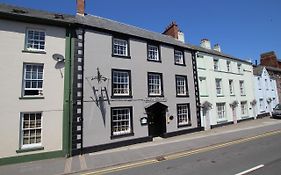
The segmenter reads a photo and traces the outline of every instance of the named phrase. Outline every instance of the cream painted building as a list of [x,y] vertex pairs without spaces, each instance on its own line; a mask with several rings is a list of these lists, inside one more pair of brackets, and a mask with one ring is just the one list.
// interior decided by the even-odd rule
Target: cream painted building
[[64,92],[68,90],[64,84],[69,75],[64,73],[70,69],[65,70],[65,66],[68,66],[69,59],[66,54],[67,40],[67,31],[63,23],[66,23],[68,17],[60,18],[54,14],[22,8],[0,4],[0,35],[1,41],[0,45],[1,49],[0,55],[1,61],[0,68],[1,72],[0,77],[2,81],[0,94],[1,98],[0,103],[0,125],[1,131],[0,140],[2,141],[0,149],[0,164],[6,164],[67,155],[67,143],[64,137],[68,135],[67,126],[63,127],[63,123],[67,123],[67,113],[62,112],[67,108],[67,102],[64,102],[65,96]]
[[223,125],[235,123],[243,120],[255,118],[255,111],[252,109],[255,108],[253,80],[253,68],[251,63],[233,57],[222,53],[219,45],[215,45],[214,50],[211,49],[210,40],[204,39],[201,42],[201,48],[198,48],[198,51],[196,55],[199,85],[200,101],[202,107],[201,116],[202,125],[207,129]]

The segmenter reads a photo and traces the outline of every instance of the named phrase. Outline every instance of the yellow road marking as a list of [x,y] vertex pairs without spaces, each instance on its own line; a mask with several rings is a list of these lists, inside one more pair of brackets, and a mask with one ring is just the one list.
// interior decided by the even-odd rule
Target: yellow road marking
[[[233,145],[250,141],[265,137],[274,135],[279,134],[281,133],[281,130],[276,130],[278,131],[273,131],[258,135],[247,138],[236,140],[224,143],[211,146],[203,147],[204,148],[199,148],[195,150],[181,152],[168,155],[164,156],[164,160],[162,161],[161,162],[169,160],[178,159],[176,158],[186,157],[192,155],[209,151],[225,147]],[[138,161],[140,162],[131,163],[123,165],[115,166],[88,173],[81,175],[100,175],[102,174],[115,172],[138,167],[156,163],[160,162],[154,159],[148,159],[150,160]]]

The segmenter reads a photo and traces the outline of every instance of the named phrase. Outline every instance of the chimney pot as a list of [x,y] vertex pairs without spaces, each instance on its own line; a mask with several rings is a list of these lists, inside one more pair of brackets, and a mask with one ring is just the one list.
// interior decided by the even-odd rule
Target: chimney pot
[[207,49],[211,49],[211,44],[209,40],[207,39],[201,39],[200,46]]
[[76,0],[77,10],[77,14],[80,15],[84,16],[85,14],[85,0]]

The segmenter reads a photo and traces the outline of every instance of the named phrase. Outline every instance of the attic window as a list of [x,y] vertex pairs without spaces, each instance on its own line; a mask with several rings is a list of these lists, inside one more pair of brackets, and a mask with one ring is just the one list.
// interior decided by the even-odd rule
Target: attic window
[[28,11],[20,9],[12,9],[12,12],[22,14],[28,13]]
[[57,19],[64,19],[64,16],[61,14],[54,14],[54,18]]

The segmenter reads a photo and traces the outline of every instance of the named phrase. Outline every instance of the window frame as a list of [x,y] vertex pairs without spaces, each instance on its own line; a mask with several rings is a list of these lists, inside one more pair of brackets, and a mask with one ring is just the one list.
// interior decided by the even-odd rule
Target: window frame
[[[43,94],[44,87],[43,89],[44,85],[44,64],[42,63],[28,63],[24,62],[23,65],[22,83],[22,88],[21,97],[33,97],[38,98],[43,97],[44,93]],[[42,79],[35,79],[29,78],[31,79],[26,79],[26,69],[27,65],[32,66],[38,66],[36,67],[42,66],[42,71],[43,69],[42,75]],[[32,81],[38,81],[42,81],[42,88],[26,88],[26,81],[31,81],[31,85],[29,86],[32,86]],[[38,94],[36,95],[26,95],[26,92],[28,89],[33,90],[38,90]],[[38,86],[38,82],[37,83]],[[37,75],[38,77],[38,74]]]
[[[112,69],[111,72],[111,98],[132,98],[132,83],[131,74],[131,70],[123,69]],[[114,94],[114,84],[113,86],[114,82],[113,84],[114,78],[114,72],[124,72],[128,73],[129,82],[128,83],[129,93],[127,94],[121,95],[123,94]]]
[[[46,31],[42,29],[30,28],[26,28],[25,37],[24,47],[24,51],[35,52],[40,52],[45,53],[46,51]],[[40,45],[39,44],[39,49],[34,48],[32,47],[28,47],[29,37],[29,31],[37,32],[41,33],[42,31],[44,34],[44,49],[40,49]],[[37,42],[39,43],[43,41],[40,41],[40,39]],[[33,37],[32,41],[33,39],[33,44],[35,40]],[[39,37],[40,38],[40,34]]]
[[[110,110],[110,116],[111,120],[110,118],[111,124],[111,137],[109,138],[113,139],[125,137],[132,136],[134,135],[133,122],[133,107],[131,106],[120,106],[116,107],[111,107]],[[114,128],[113,121],[113,111],[115,110],[119,110],[117,109],[121,110],[119,109],[129,109],[130,117],[130,119],[128,120],[130,123],[129,122],[130,132],[121,134],[116,134],[115,136],[113,129]]]
[[232,71],[231,68],[231,61],[229,60],[226,61],[227,67],[227,72],[231,72]]
[[[20,112],[20,126],[19,137],[20,135],[19,144],[19,149],[22,150],[27,150],[37,148],[41,148],[43,144],[43,121],[44,117],[43,116],[43,112],[41,111],[33,111],[31,112]],[[26,114],[35,114],[35,127],[36,125],[36,114],[40,114],[41,119],[40,117],[41,122],[40,125],[42,126],[38,127],[31,128],[25,129],[28,130],[36,130],[40,129],[40,142],[38,143],[28,144],[24,144],[24,135],[23,137],[24,130],[23,125],[24,127],[24,115]],[[36,133],[35,135],[35,140],[36,138]],[[31,138],[29,135],[29,139]]]
[[[180,66],[186,66],[185,59],[185,53],[183,49],[178,48],[174,48],[174,64]],[[181,52],[182,54],[182,63],[180,63],[176,62],[176,52]]]
[[[199,79],[199,91],[200,97],[208,97],[207,81],[207,77],[199,77],[198,81]],[[206,87],[202,87],[204,81],[205,84],[203,85]],[[205,92],[203,95],[202,92],[203,92],[205,91]],[[205,88],[204,89],[204,90],[201,89]]]
[[[180,75],[176,74],[175,77],[176,92],[176,97],[189,97],[188,82],[187,76],[185,75]],[[179,94],[177,90],[178,90],[178,86],[177,82],[178,78],[183,78],[185,83],[185,92],[187,93],[183,94]]]
[[[176,105],[177,117],[177,127],[179,128],[184,127],[188,127],[192,125],[191,120],[190,104],[191,103],[180,103]],[[187,113],[186,120],[187,118],[187,123],[182,123],[182,125],[179,121],[179,106],[186,106],[187,108]]]
[[[245,84],[244,80],[239,80],[239,84],[240,94],[241,96],[245,96],[246,95],[245,90]],[[241,85],[242,82],[242,87]]]
[[214,71],[219,71],[219,59],[215,58],[213,60],[213,67]]
[[[163,83],[163,74],[158,72],[147,72],[147,83],[148,97],[164,97],[164,91],[163,86],[164,88]],[[161,82],[160,89],[161,93],[159,94],[150,94],[149,83],[149,75],[153,75],[152,74],[161,76],[160,77],[160,84]]]
[[[161,53],[160,49],[161,49],[160,45],[156,43],[147,43],[147,61],[153,62],[157,62],[161,63],[162,62],[161,59]],[[150,59],[149,56],[149,48],[150,46],[153,47],[157,48],[158,52],[158,59],[156,60]]]
[[242,74],[242,64],[241,63],[237,63],[237,66],[238,74]]
[[[218,118],[217,118],[219,122],[222,121],[226,121],[227,120],[226,111],[226,103],[222,102],[224,103],[216,103],[216,107],[217,115]],[[221,118],[218,116],[220,116],[219,113],[219,107],[218,109],[219,105],[222,105],[223,107],[223,116],[225,117]]]
[[[234,80],[233,79],[229,79],[229,88],[230,96],[235,96],[234,82]],[[231,82],[231,83],[230,84],[230,82]]]
[[[220,78],[216,78],[215,81],[216,91],[216,95],[219,96],[223,96],[223,92],[222,79]],[[220,90],[221,93],[218,93],[217,80],[219,80]]]
[[[245,117],[249,115],[248,106],[247,101],[241,101],[240,104],[241,108],[240,106],[241,110],[241,117]],[[243,107],[245,108],[242,108]]]
[[[130,39],[127,37],[119,36],[121,37],[117,36],[112,36],[112,57],[116,57],[123,58],[131,59],[130,52]],[[128,54],[124,55],[114,53],[115,49],[114,48],[114,42],[115,40],[124,41],[128,42],[127,43],[126,53]]]

